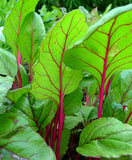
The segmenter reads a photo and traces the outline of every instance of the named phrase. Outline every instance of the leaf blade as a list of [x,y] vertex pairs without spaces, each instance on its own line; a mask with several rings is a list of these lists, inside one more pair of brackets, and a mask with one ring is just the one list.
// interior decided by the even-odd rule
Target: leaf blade
[[79,146],[77,149],[77,151],[84,156],[97,157],[116,158],[123,155],[131,155],[131,150],[132,146],[131,139],[132,131],[132,127],[126,124],[124,124],[120,121],[114,118],[102,118],[95,120],[85,128],[83,130],[80,137]]

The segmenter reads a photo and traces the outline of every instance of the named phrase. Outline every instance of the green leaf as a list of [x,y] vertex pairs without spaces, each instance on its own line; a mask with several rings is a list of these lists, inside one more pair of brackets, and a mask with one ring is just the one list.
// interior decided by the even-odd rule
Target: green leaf
[[35,6],[37,5],[38,1],[38,0],[20,0],[16,2],[12,10],[8,16],[5,22],[3,33],[5,34],[6,40],[8,44],[12,49],[15,55],[16,57],[17,55],[17,38],[19,37],[21,26],[23,22],[25,17],[26,17],[26,15],[35,10]]
[[15,154],[15,158],[13,154],[12,156],[12,153],[4,149],[2,149],[1,148],[0,153],[1,160],[17,160],[18,155],[17,158]]
[[3,33],[2,32],[2,31],[4,27],[0,27],[0,42],[5,42],[5,38]]
[[22,83],[23,88],[24,87],[29,84],[29,77],[27,73],[25,68],[21,65],[19,63],[19,70],[21,75]]
[[[83,122],[87,122],[91,112],[93,111],[94,107],[90,106],[82,106],[80,109],[80,116],[82,117],[83,121]],[[76,115],[77,115],[77,114],[76,113]]]
[[16,1],[17,0],[12,0],[8,1],[5,8],[4,9],[4,10],[7,15],[9,11],[10,12],[14,6],[14,5]]
[[124,155],[132,155],[132,128],[130,125],[124,124],[120,121],[114,118],[100,118],[96,120],[95,120],[92,122],[86,127],[83,130],[80,137],[79,146],[77,149],[77,153],[78,151],[81,155],[91,157],[100,157],[113,158],[117,158]]
[[39,131],[45,129],[46,125],[50,123],[54,117],[57,109],[57,105],[52,101],[51,100],[35,101],[34,104],[31,105],[26,95],[21,96],[18,100],[10,110],[10,112],[17,113],[20,117],[24,117],[27,121],[28,122],[28,126],[32,127],[35,131]]
[[45,26],[47,33],[49,29],[50,29],[57,19],[57,14],[58,16],[59,8],[58,10],[56,9],[55,9],[50,12],[49,10],[47,13],[46,6],[45,5],[41,8],[40,13],[41,15]]
[[64,128],[62,132],[61,138],[60,151],[60,155],[65,155],[67,150],[68,150],[68,146],[70,137],[70,130],[65,128]]
[[103,16],[97,23],[89,27],[83,42],[70,50],[68,50],[64,57],[64,61],[66,65],[70,66],[73,69],[78,69],[85,70],[91,73],[96,79],[100,88],[105,87],[109,79],[115,72],[120,70],[132,68],[132,53],[131,55],[132,45],[131,41],[132,37],[132,30],[131,32],[132,24],[132,4],[129,5],[117,8],[112,10],[108,13]]
[[127,113],[126,123],[132,126],[132,100],[131,100],[128,105],[126,109]]
[[2,126],[0,129],[0,146],[9,151],[23,158],[26,158],[32,160],[43,160],[41,159],[55,160],[55,156],[52,150],[48,147],[43,139],[38,133],[34,132],[31,128],[27,127],[23,127],[23,125],[26,123],[20,117],[16,115],[11,113],[6,113],[8,114],[0,115],[0,126]]
[[36,61],[38,57],[38,48],[40,45],[43,39],[45,34],[45,30],[41,17],[37,13],[33,13],[28,14],[25,18],[21,27],[21,31],[19,35],[17,43],[18,45],[19,50],[21,54],[24,63],[24,59],[29,65],[29,69],[31,64],[32,66]]
[[51,122],[55,115],[57,110],[57,106],[56,103],[51,100],[47,100],[49,99],[45,100],[35,101],[35,102],[32,107],[33,112],[34,116],[34,117],[36,120],[38,124],[39,128],[45,129],[43,128],[47,127],[45,126]]
[[34,74],[35,72],[34,79],[32,85],[32,92],[36,98],[37,99],[52,98],[56,103],[60,104],[60,97],[65,96],[65,95],[70,93],[76,89],[79,83],[82,78],[82,72],[80,71],[74,71],[64,65],[63,61],[63,57],[65,53],[66,50],[71,47],[79,40],[83,37],[87,29],[87,24],[85,23],[85,19],[84,15],[79,11],[81,10],[75,10],[71,12],[70,12],[59,21],[48,34],[45,39],[44,39],[40,48],[40,55],[38,64],[34,67]]
[[76,90],[68,95],[65,96],[64,101],[64,115],[71,115],[69,116],[74,115],[75,115],[75,113],[79,112],[82,105],[82,96],[83,98],[82,90],[79,88],[76,89]]
[[0,66],[1,70],[0,68],[0,74],[5,75],[12,76],[10,77],[15,77],[17,72],[17,65],[16,58],[9,52],[4,49],[0,48]]
[[127,117],[128,111],[127,110],[123,110],[123,106],[122,105],[117,103],[113,101],[111,101],[110,96],[109,98],[109,94],[105,100],[104,104],[103,105],[103,117],[114,117],[123,122],[125,122]]
[[83,119],[81,116],[65,116],[64,124],[64,128],[71,130],[72,129],[76,127],[74,126],[77,126],[81,121],[82,123]]
[[119,72],[114,75],[113,78],[111,86],[111,89],[109,93],[112,99],[112,101],[117,102],[115,103],[120,103],[124,105],[128,105],[132,98],[132,70],[126,70]]
[[0,10],[1,9],[5,8],[7,1],[5,0],[1,0],[0,6]]
[[24,94],[28,93],[30,91],[31,87],[32,86],[28,85],[22,88],[14,89],[9,91],[7,95],[7,98],[13,102],[15,102]]
[[8,76],[4,77],[1,77],[0,75],[0,108],[3,103],[4,99],[7,94],[8,90],[12,87],[13,81],[14,79]]
[[[115,159],[118,160],[132,160],[132,156],[122,156],[122,157]],[[103,158],[100,159],[103,160],[107,160],[109,159]],[[111,160],[116,160],[113,158],[111,158]]]
[[[1,126],[0,131],[0,137],[3,137],[7,135],[11,135],[10,136],[14,134],[14,132],[12,132],[17,130],[17,128],[21,128],[25,125],[27,125],[27,121],[23,118],[19,116],[18,116],[14,113],[7,113],[3,114],[0,114],[0,122]],[[1,144],[4,142],[0,141],[0,145]],[[3,122],[3,126],[2,124]]]

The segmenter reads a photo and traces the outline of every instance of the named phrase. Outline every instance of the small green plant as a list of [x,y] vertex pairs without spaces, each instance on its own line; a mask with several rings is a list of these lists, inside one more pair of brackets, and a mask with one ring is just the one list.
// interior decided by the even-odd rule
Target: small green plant
[[[39,0],[21,0],[17,1],[4,22],[4,29],[2,29],[1,35],[5,38],[3,42],[10,48],[1,45],[0,52],[0,110],[0,143],[1,153],[12,159],[12,153],[25,159],[38,160],[81,159],[86,157],[90,160],[98,158],[101,160],[117,158],[121,160],[120,158],[131,158],[132,144],[132,116],[132,98],[131,94],[132,90],[132,64],[131,66],[132,58],[132,4],[109,11],[109,7],[103,16],[99,15],[96,8],[90,14],[82,7],[63,15],[58,8],[54,8],[53,12],[47,12],[44,5],[40,11],[40,15],[34,11]],[[45,21],[50,19],[50,23]]]

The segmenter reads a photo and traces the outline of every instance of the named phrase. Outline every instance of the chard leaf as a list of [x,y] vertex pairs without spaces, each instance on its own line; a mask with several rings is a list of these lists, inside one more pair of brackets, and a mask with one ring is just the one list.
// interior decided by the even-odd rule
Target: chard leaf
[[64,128],[62,132],[61,140],[60,149],[60,155],[65,155],[67,150],[68,150],[68,146],[70,137],[70,129],[68,129]]
[[128,105],[132,98],[132,70],[125,70],[120,72],[119,72],[114,75],[113,78],[111,86],[111,89],[109,93],[111,98],[113,99],[111,100],[117,103],[121,103],[123,105]]
[[126,109],[127,113],[126,123],[131,125],[132,127],[132,100],[131,100]]
[[3,115],[0,115],[0,126],[2,126],[0,129],[0,147],[1,147],[23,158],[26,158],[32,160],[43,160],[41,159],[55,160],[55,156],[52,150],[47,145],[43,139],[39,134],[35,132],[29,127],[24,127],[24,126],[26,123],[26,121],[15,114],[11,113],[7,113]]
[[2,32],[2,31],[4,27],[2,27],[4,26],[0,27],[0,42],[5,42],[5,38],[3,33]]
[[18,50],[17,43],[17,38],[19,37],[21,26],[23,22],[25,17],[26,17],[26,15],[35,10],[35,6],[37,5],[38,1],[38,0],[20,0],[16,2],[13,8],[9,14],[6,20],[5,19],[5,23],[3,33],[5,34],[6,40],[8,44],[12,49],[15,56],[17,56],[17,48]]
[[35,101],[35,102],[32,107],[33,112],[34,116],[34,118],[35,118],[39,128],[45,129],[46,125],[50,123],[54,117],[56,113],[57,109],[57,107],[56,103],[51,100],[42,100],[38,101]]
[[31,91],[37,99],[51,98],[52,99],[58,104],[60,104],[60,102],[63,98],[65,95],[70,93],[76,89],[79,83],[82,78],[82,72],[80,71],[74,71],[64,65],[63,61],[63,57],[66,50],[71,47],[79,40],[83,37],[87,29],[87,25],[85,22],[85,17],[81,12],[80,14],[80,10],[74,10],[62,18],[50,31],[46,37],[43,41],[41,46],[40,47],[40,53],[39,60],[38,64],[34,67],[34,74],[35,72],[34,79],[32,85],[32,91]]
[[17,43],[18,45],[19,50],[21,54],[23,61],[26,60],[26,61],[29,65],[29,67],[34,64],[38,57],[38,48],[40,45],[44,37],[45,31],[43,23],[41,17],[36,13],[32,13],[34,12],[30,13],[29,13],[25,18],[21,27],[21,31],[19,35]]
[[64,128],[71,130],[72,129],[76,127],[74,126],[77,126],[81,121],[82,123],[83,119],[81,116],[65,116],[64,124]]
[[82,96],[83,98],[82,90],[79,88],[78,87],[75,91],[65,96],[64,101],[64,115],[69,115],[70,116],[75,115],[75,113],[79,112],[82,105]]
[[29,77],[24,67],[20,64],[19,65],[19,70],[21,75],[22,83],[23,87],[24,87],[29,84]]
[[0,74],[5,75],[7,75],[11,77],[15,77],[17,73],[17,65],[16,58],[9,52],[4,49],[0,48]]
[[[122,157],[115,159],[118,160],[132,160],[132,156],[122,156]],[[101,158],[101,160],[109,160],[106,158]],[[116,160],[113,158],[111,158],[111,160]]]
[[17,113],[20,117],[24,117],[27,121],[28,122],[27,126],[29,126],[36,131],[37,131],[42,135],[40,136],[44,135],[40,132],[43,131],[45,129],[46,125],[50,123],[55,115],[57,109],[57,105],[52,101],[50,100],[36,101],[31,105],[27,97],[28,96],[23,95],[23,96],[18,99],[18,100],[10,110],[10,112]]
[[13,81],[14,79],[9,76],[4,77],[0,76],[0,107],[1,107],[4,101],[4,99],[7,94],[8,90],[12,87]]
[[64,57],[64,62],[69,66],[74,69],[77,69],[86,70],[92,74],[96,79],[100,88],[104,88],[112,74],[120,70],[132,68],[132,52],[131,54],[132,46],[132,41],[131,43],[132,35],[132,4],[129,5],[117,8],[112,10],[108,13],[103,16],[96,24],[91,26],[87,32],[87,33],[83,42],[70,50],[68,50]]
[[24,94],[28,93],[30,91],[31,87],[32,86],[28,85],[22,88],[14,89],[9,91],[7,95],[7,98],[13,102],[15,102]]
[[84,156],[97,157],[116,158],[117,158],[124,155],[132,155],[132,128],[130,125],[124,124],[120,121],[114,118],[100,118],[96,120],[95,120],[92,122],[86,127],[83,130],[80,137],[79,146],[77,149],[77,152]]
[[109,96],[107,96],[107,98],[105,100],[103,108],[103,117],[114,117],[123,122],[125,122],[128,115],[128,111],[127,110],[123,110],[123,106],[122,105],[112,101],[111,100]]

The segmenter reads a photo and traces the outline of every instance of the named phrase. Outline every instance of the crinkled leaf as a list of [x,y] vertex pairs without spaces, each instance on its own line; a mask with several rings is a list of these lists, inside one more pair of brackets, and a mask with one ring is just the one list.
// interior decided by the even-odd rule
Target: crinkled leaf
[[30,13],[25,17],[25,18],[21,27],[21,31],[18,38],[17,42],[19,50],[21,54],[23,61],[26,60],[28,62],[29,66],[34,64],[38,57],[38,48],[40,45],[44,37],[45,31],[45,30],[41,17],[36,13],[32,13],[34,12]]
[[4,49],[0,48],[0,74],[4,75],[8,75],[12,77],[15,77],[17,72],[17,65],[16,58],[9,52]]
[[[62,12],[60,10],[55,8],[56,9],[54,9],[50,12],[51,11],[47,11],[46,6],[47,5],[43,5],[41,9],[42,10],[39,10],[41,16],[43,20],[46,30],[47,32],[49,30],[58,18],[59,17],[57,17],[59,12]],[[61,15],[60,19],[62,17]]]
[[123,155],[132,155],[132,128],[130,125],[124,124],[120,121],[114,118],[100,118],[96,120],[95,120],[92,122],[86,127],[83,130],[80,137],[79,146],[77,149],[77,153],[78,151],[81,155],[93,157],[100,157],[113,158],[117,158]]
[[35,10],[35,8],[36,4],[37,6],[38,0],[20,0],[16,2],[13,8],[7,18],[5,22],[4,29],[3,33],[5,34],[6,40],[8,44],[12,48],[15,55],[16,57],[17,55],[17,39],[20,33],[20,29],[25,17],[26,17],[27,14]]
[[0,108],[2,104],[3,104],[5,96],[7,95],[8,91],[12,86],[13,82],[14,79],[8,76],[4,77],[1,77],[0,75]]
[[28,93],[30,91],[31,87],[32,86],[28,85],[22,88],[14,89],[9,91],[7,95],[7,98],[13,102],[15,102],[24,94]]
[[126,110],[123,110],[123,106],[122,105],[117,103],[113,101],[110,100],[112,99],[108,96],[110,95],[108,95],[104,102],[103,109],[103,117],[114,117],[118,119],[123,122],[125,122],[128,114],[127,108]]
[[132,4],[129,5],[117,8],[112,10],[108,13],[103,16],[98,22],[90,27],[89,28],[83,42],[81,44],[77,45],[67,52],[64,57],[64,62],[69,66],[74,69],[77,69],[86,70],[92,74],[96,79],[100,87],[106,86],[107,83],[112,74],[120,70],[132,68],[132,51],[131,53],[132,47],[132,40],[131,42],[132,36]]
[[76,89],[79,83],[82,78],[82,72],[80,71],[74,71],[64,65],[63,61],[63,57],[66,50],[71,47],[79,40],[83,37],[87,29],[87,25],[85,22],[85,17],[81,12],[80,14],[80,10],[75,10],[71,12],[70,12],[59,21],[48,34],[45,39],[44,39],[40,48],[40,55],[38,64],[34,67],[34,74],[35,72],[34,79],[32,85],[32,91],[31,91],[37,99],[51,98],[59,104],[60,104],[60,97],[65,96],[65,95],[70,93]]
[[12,153],[16,154],[21,157],[33,160],[41,160],[44,158],[50,160],[55,160],[55,156],[52,150],[47,146],[45,142],[40,135],[32,130],[31,128],[27,127],[23,127],[26,123],[26,121],[20,117],[15,114],[11,113],[6,113],[8,114],[0,115],[0,126],[2,126],[0,129],[0,146],[7,150],[12,152]]

